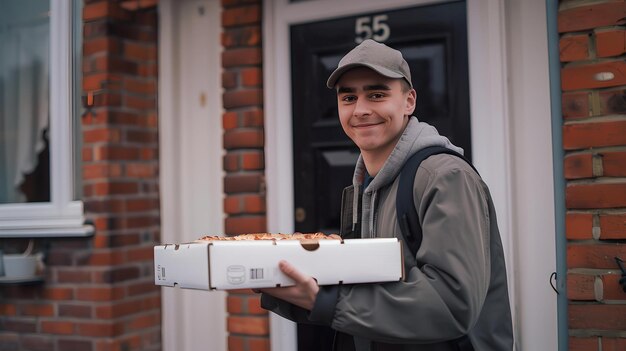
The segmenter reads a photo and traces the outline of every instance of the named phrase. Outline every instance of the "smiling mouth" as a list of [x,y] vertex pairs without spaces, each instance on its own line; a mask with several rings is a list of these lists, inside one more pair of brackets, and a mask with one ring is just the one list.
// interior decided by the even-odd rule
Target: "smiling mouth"
[[365,123],[352,126],[355,128],[364,128],[373,127],[382,124],[382,122],[377,122],[375,123]]

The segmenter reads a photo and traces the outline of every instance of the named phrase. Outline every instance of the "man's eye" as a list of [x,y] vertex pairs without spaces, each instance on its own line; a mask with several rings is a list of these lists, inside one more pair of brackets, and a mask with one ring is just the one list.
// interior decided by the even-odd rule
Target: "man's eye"
[[342,96],[341,101],[346,102],[352,102],[356,100],[356,97],[348,95],[343,97]]
[[370,96],[370,98],[375,99],[380,99],[384,97],[385,95],[381,93],[372,93]]

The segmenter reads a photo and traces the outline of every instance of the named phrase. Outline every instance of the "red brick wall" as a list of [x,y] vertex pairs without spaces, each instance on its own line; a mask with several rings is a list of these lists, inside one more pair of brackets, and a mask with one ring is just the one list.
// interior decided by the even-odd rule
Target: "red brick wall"
[[[224,157],[224,189],[225,193],[224,210],[226,214],[225,229],[228,235],[266,231],[265,185],[264,178],[264,135],[261,26],[262,12],[262,4],[260,0],[222,0],[222,43],[223,47],[222,62],[223,67],[222,80],[224,89],[223,104],[225,111],[223,118],[223,126],[224,130],[223,143],[226,153]],[[248,290],[230,292],[227,301],[228,315],[228,351],[258,351],[269,350],[269,325],[267,312],[259,308],[259,297]]]
[[566,182],[566,222],[567,250],[568,324],[570,339],[570,350],[626,350],[626,295],[618,284],[619,270],[613,257],[626,258],[626,146],[626,66],[624,59],[626,44],[624,21],[626,14],[626,2],[607,1],[561,1],[557,28],[561,34],[560,51],[563,98],[563,146],[566,154],[564,164]]
[[[92,113],[82,118],[83,132],[82,165],[84,201],[86,217],[94,222],[96,231],[95,237],[68,239],[37,239],[37,249],[48,249],[45,283],[32,285],[0,286],[0,350],[100,351],[115,350],[161,350],[161,331],[160,290],[153,283],[152,246],[159,241],[158,148],[156,107],[157,53],[157,12],[154,6],[135,9],[124,2],[86,0],[84,9],[83,89],[94,93]],[[14,240],[14,246],[24,246],[24,240]]]

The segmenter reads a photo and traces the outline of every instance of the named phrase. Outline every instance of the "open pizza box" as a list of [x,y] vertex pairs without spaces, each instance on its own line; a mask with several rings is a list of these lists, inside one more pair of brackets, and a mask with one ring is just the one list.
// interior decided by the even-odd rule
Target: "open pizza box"
[[344,284],[398,281],[403,279],[403,265],[402,244],[397,238],[376,238],[370,239],[320,240],[305,241],[295,240],[196,241],[192,243],[159,245],[154,247],[155,285],[206,290],[224,290],[250,288],[261,288],[293,285],[293,281],[282,273],[278,267],[279,260],[286,260],[301,272],[314,277],[320,285]]

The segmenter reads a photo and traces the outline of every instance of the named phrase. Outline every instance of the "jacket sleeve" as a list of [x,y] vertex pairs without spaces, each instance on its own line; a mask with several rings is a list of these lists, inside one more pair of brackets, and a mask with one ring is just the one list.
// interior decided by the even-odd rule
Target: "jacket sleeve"
[[488,205],[481,180],[476,174],[462,168],[453,168],[438,174],[430,173],[422,197],[414,193],[416,206],[422,223],[423,235],[422,244],[415,258],[424,265],[420,267],[405,264],[406,281],[380,284],[365,284],[340,287],[332,328],[356,336],[387,343],[434,343],[454,339],[467,334],[477,320],[487,293],[490,278]]
[[332,321],[339,288],[337,285],[331,285],[329,286],[321,286],[316,299],[313,309],[309,311],[298,306],[294,305],[265,293],[261,297],[261,307],[267,310],[274,312],[282,317],[298,323],[319,325],[330,326]]

